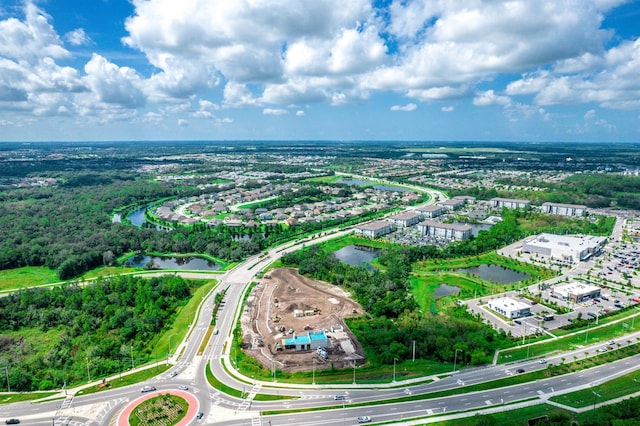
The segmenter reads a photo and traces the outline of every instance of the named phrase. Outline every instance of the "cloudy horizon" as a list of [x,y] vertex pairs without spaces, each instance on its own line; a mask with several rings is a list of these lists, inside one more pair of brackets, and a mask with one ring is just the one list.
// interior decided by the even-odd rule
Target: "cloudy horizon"
[[637,1],[612,0],[532,1],[371,1],[209,0],[150,0],[28,1],[11,0],[0,6],[0,141],[71,140],[248,139],[626,141],[640,141],[640,6]]

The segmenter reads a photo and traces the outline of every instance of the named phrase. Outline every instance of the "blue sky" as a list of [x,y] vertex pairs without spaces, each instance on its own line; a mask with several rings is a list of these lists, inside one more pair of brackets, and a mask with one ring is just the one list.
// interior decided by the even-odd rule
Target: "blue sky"
[[287,139],[356,140],[640,141],[640,1],[608,0],[422,0],[232,0],[57,0],[27,1],[3,0],[0,4],[0,141],[181,140]]

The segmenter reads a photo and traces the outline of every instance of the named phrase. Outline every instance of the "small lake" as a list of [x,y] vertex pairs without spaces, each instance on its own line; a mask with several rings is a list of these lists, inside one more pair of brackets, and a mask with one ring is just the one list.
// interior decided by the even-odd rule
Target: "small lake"
[[145,267],[151,262],[153,262],[153,269],[170,269],[193,270],[213,271],[221,269],[219,265],[202,258],[194,257],[174,258],[176,257],[163,257],[151,256],[143,254],[139,254],[130,258],[125,262],[127,266],[136,267]]
[[457,294],[460,292],[460,288],[455,286],[450,286],[444,283],[439,285],[435,290],[433,294],[434,297],[437,298],[443,297],[455,294]]
[[467,273],[478,277],[486,281],[494,282],[502,284],[508,284],[520,281],[530,277],[531,275],[503,267],[502,266],[489,264],[485,264],[474,267],[459,269],[456,272],[463,273]]
[[373,188],[380,191],[385,191],[404,192],[413,192],[410,190],[402,187],[386,185],[375,185]]
[[353,266],[361,266],[371,270],[374,268],[369,263],[377,257],[379,253],[379,249],[369,249],[371,248],[361,249],[354,245],[349,245],[333,253],[338,260]]
[[134,225],[138,227],[141,227],[146,221],[144,215],[145,215],[146,207],[144,207],[136,210],[130,214],[127,217],[130,222]]

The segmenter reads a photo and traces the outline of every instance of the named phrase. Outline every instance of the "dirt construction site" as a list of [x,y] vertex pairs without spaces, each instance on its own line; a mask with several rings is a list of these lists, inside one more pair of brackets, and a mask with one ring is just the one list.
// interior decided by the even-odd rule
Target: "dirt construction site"
[[245,351],[258,360],[268,369],[274,367],[282,371],[289,372],[316,369],[340,368],[364,362],[363,351],[357,340],[346,326],[344,319],[362,314],[362,308],[356,303],[339,287],[327,283],[309,279],[298,274],[294,268],[277,268],[268,272],[253,289],[247,300],[242,316],[243,339]]

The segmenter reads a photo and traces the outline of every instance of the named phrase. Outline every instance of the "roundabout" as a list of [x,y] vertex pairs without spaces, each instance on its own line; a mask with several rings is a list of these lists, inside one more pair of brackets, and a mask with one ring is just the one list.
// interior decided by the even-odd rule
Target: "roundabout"
[[129,419],[135,409],[143,403],[147,401],[162,395],[172,395],[182,398],[187,401],[188,407],[186,414],[178,421],[173,425],[178,426],[183,426],[187,425],[197,418],[196,417],[199,410],[199,401],[194,395],[186,391],[174,389],[170,389],[168,390],[151,392],[136,399],[123,408],[118,416],[117,421],[117,426],[127,426],[130,424]]

